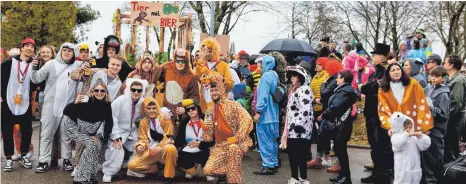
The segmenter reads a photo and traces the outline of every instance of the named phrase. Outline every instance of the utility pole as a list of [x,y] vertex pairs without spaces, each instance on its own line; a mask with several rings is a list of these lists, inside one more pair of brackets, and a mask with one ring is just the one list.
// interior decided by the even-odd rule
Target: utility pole
[[215,7],[216,3],[215,1],[211,1],[211,21],[210,32],[210,36],[213,37],[215,36],[214,32],[215,22]]

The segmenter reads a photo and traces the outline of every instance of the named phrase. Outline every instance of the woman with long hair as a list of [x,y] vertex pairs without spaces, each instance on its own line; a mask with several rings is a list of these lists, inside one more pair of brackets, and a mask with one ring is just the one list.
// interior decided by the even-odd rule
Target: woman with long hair
[[97,183],[97,168],[102,145],[103,141],[109,139],[113,126],[111,106],[107,89],[105,82],[99,78],[90,90],[87,95],[79,95],[74,103],[71,103],[66,106],[63,113],[62,128],[67,135],[73,140],[80,144],[84,145],[84,149],[79,160],[79,168],[76,172],[73,183],[77,184],[84,183]]

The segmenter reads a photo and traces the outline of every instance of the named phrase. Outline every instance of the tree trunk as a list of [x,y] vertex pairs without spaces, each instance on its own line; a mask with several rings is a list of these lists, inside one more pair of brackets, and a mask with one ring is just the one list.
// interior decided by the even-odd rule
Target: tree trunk
[[[454,54],[454,47],[455,49],[454,42],[454,38],[457,30],[459,26],[459,18],[464,10],[464,8],[466,4],[466,2],[461,2],[461,3],[459,6],[459,7],[451,17],[450,21],[450,25],[448,37],[448,42],[446,43],[447,53],[450,54]],[[452,8],[454,8],[453,6]]]

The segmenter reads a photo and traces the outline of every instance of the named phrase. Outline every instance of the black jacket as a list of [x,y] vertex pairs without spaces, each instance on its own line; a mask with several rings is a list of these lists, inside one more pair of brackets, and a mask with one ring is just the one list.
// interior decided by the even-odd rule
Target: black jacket
[[337,75],[333,75],[328,78],[326,82],[321,85],[321,102],[323,106],[322,110],[326,110],[328,106],[328,104],[330,97],[334,94],[335,90],[338,86],[336,81]]
[[370,75],[368,80],[361,88],[361,93],[365,95],[366,99],[365,98],[364,115],[366,118],[373,117],[377,117],[376,119],[378,119],[378,96],[379,85],[378,81],[382,79],[383,76],[386,68],[380,65],[376,65],[375,67],[376,69],[374,73]]
[[[328,104],[328,108],[324,110],[322,114],[322,118],[327,120],[331,120],[334,118],[338,118],[342,117],[345,112],[349,110],[356,101],[357,97],[356,91],[352,88],[351,84],[345,83],[335,89],[335,93],[333,94],[329,100]],[[352,118],[346,118],[345,122],[344,123],[351,119]]]

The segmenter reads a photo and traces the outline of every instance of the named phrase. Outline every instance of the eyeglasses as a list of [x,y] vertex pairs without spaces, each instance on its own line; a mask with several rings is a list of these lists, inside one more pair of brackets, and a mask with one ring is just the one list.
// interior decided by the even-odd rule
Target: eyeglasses
[[140,89],[131,88],[131,92],[136,93],[134,92],[142,93],[142,91],[144,90]]
[[178,64],[184,64],[187,63],[183,60],[176,60],[175,62]]
[[102,93],[106,93],[106,90],[104,89],[98,90],[100,89],[94,89],[94,93],[100,93],[98,92]]
[[191,107],[187,107],[185,108],[187,112],[189,112],[197,110],[197,107],[195,106]]

